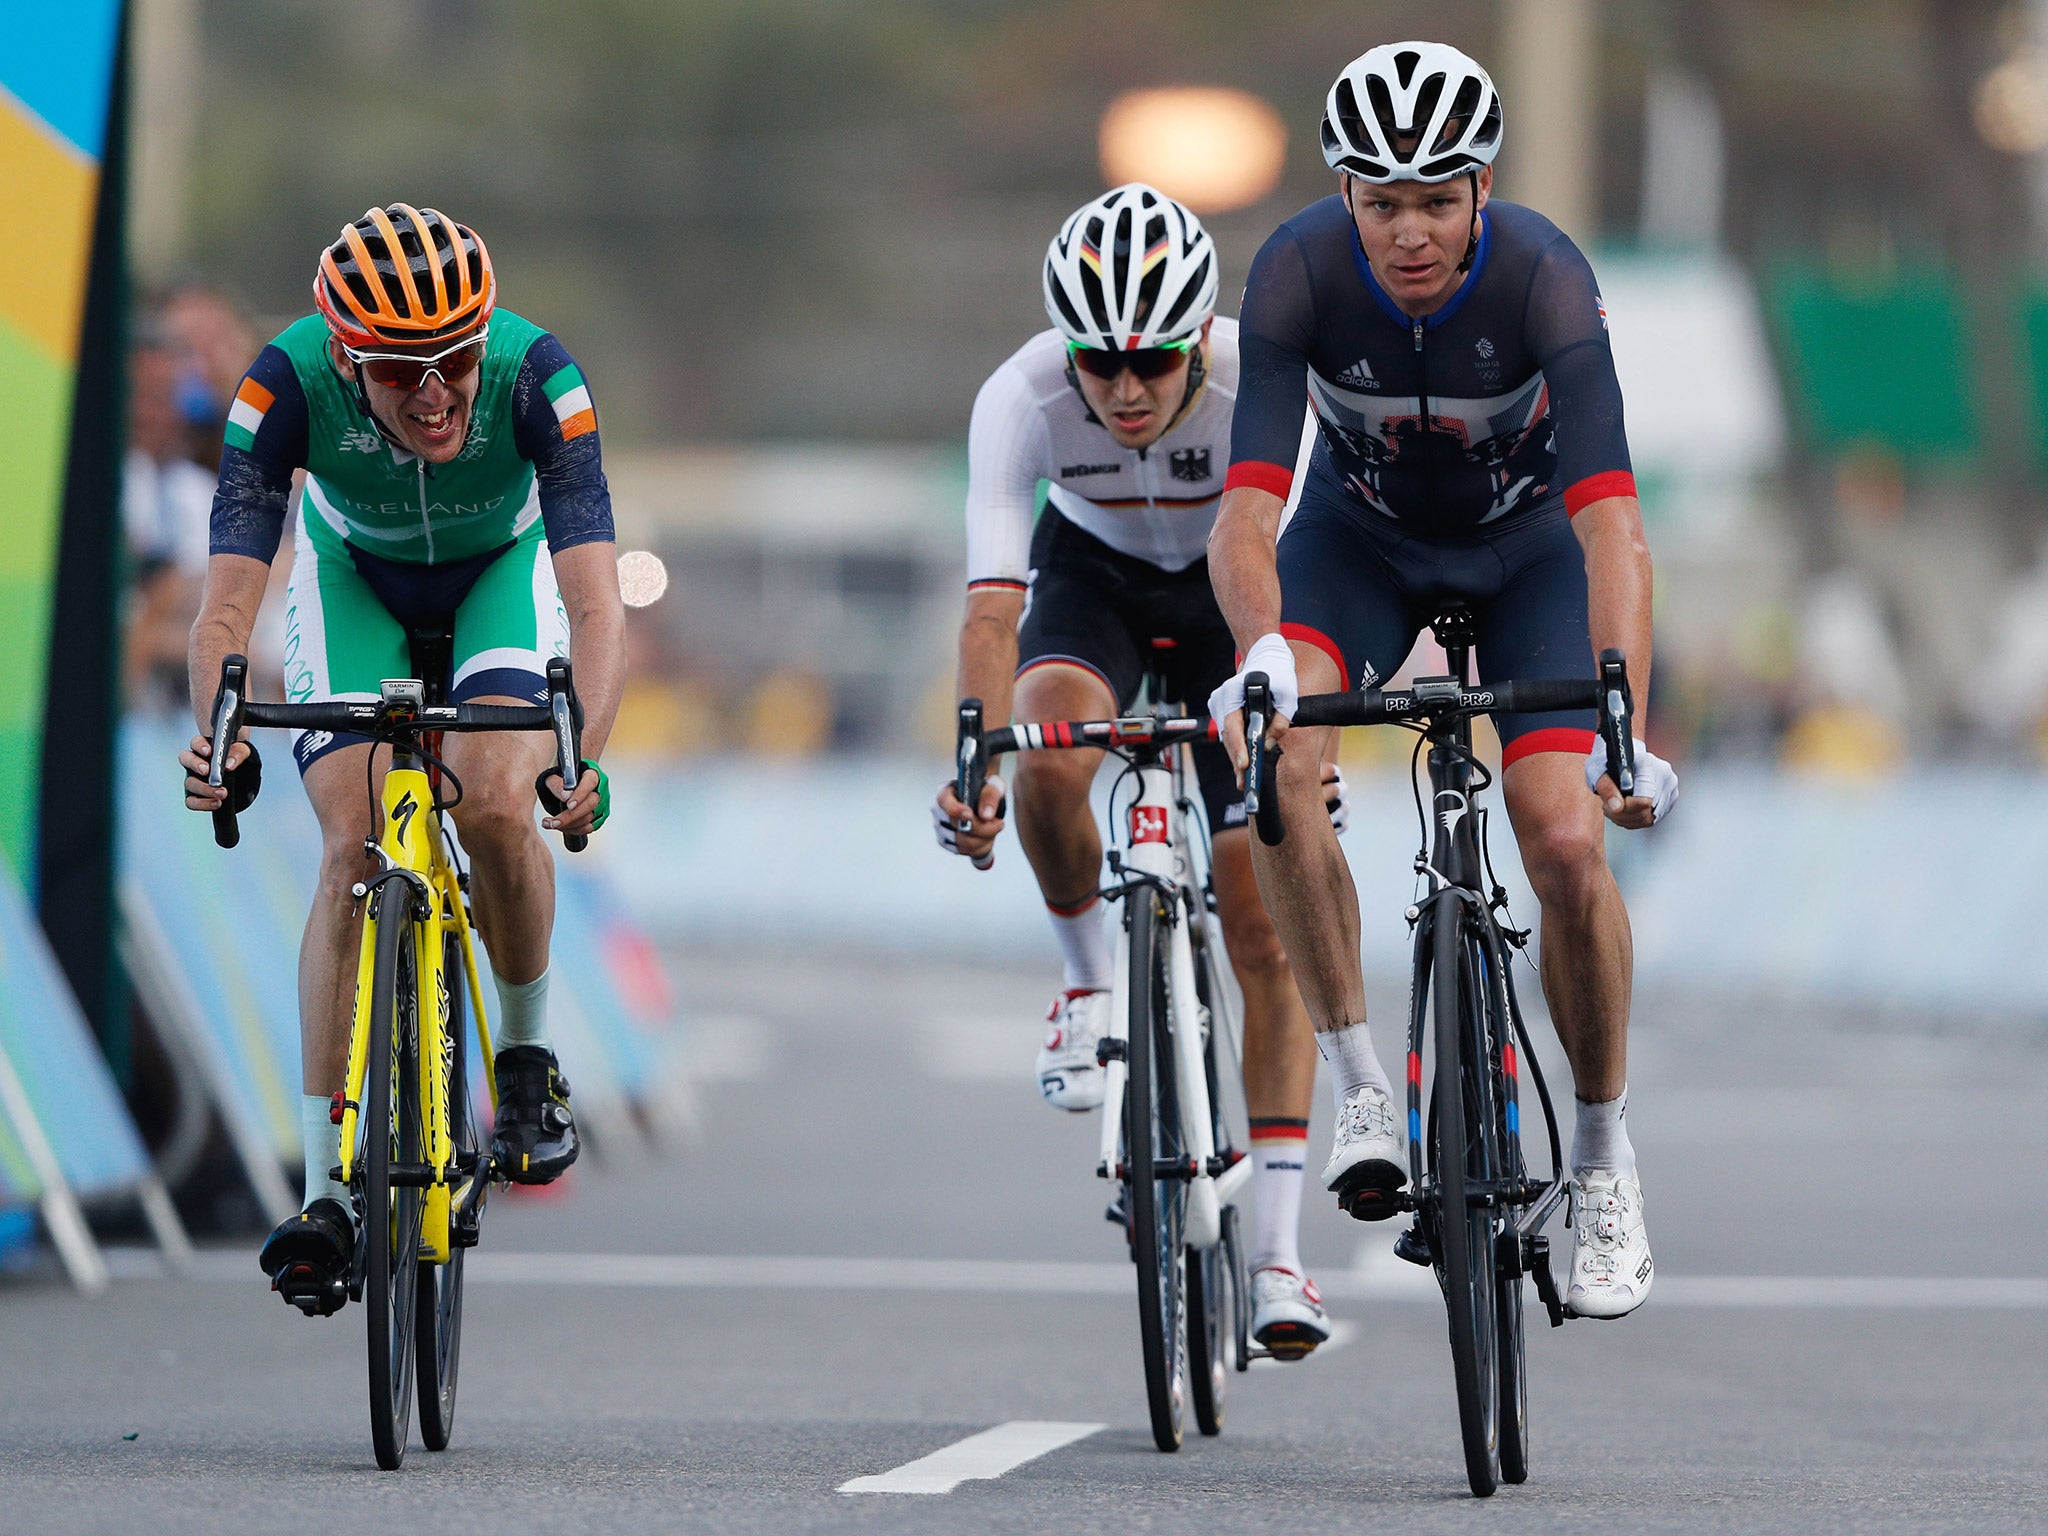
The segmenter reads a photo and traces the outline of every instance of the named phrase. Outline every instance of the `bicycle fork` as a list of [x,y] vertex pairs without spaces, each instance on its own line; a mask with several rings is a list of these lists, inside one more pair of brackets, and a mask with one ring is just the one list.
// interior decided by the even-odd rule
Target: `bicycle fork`
[[[1138,766],[1139,795],[1128,811],[1126,846],[1120,864],[1127,875],[1126,912],[1131,921],[1138,921],[1141,908],[1129,904],[1149,887],[1168,899],[1168,1005],[1182,1143],[1192,1163],[1184,1225],[1185,1245],[1198,1251],[1213,1247],[1221,1238],[1221,1204],[1215,1178],[1216,1147],[1203,1047],[1203,1028],[1185,900],[1185,854],[1171,832],[1177,816],[1172,775],[1165,763],[1147,761]],[[1122,1050],[1107,1053],[1099,1167],[1108,1174],[1117,1167],[1121,1123],[1115,1107],[1121,1104],[1128,1076]],[[1127,1045],[1130,1013],[1128,925],[1116,929],[1111,1018],[1106,1037]]]

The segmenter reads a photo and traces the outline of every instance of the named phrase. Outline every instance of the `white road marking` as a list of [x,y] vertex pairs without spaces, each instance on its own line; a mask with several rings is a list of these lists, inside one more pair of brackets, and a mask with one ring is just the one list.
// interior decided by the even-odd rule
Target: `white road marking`
[[[1134,1270],[1125,1263],[774,1256],[577,1254],[472,1251],[466,1277],[477,1284],[584,1286],[649,1289],[752,1288],[834,1291],[933,1292],[1124,1297],[1133,1292]],[[2048,1310],[2048,1277],[1994,1277],[1693,1275],[1659,1273],[1648,1306],[1719,1310],[1762,1308],[1956,1310]],[[171,1278],[154,1248],[108,1247],[104,1252],[110,1275],[117,1280],[188,1279],[260,1287],[264,1282],[248,1250],[199,1249],[185,1275]],[[1325,1272],[1317,1284],[1326,1296],[1358,1301],[1442,1304],[1431,1272],[1393,1259],[1394,1272],[1379,1267]]]
[[947,1494],[963,1481],[996,1479],[1019,1466],[1105,1429],[1105,1424],[1049,1421],[1010,1421],[968,1437],[887,1472],[854,1478],[838,1487],[841,1494]]

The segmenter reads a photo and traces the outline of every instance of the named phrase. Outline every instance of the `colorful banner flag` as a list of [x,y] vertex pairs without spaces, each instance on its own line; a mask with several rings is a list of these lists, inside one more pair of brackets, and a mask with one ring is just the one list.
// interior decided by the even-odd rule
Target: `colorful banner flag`
[[10,662],[9,685],[0,692],[0,854],[22,880],[31,878],[50,611],[77,364],[107,112],[121,13],[120,0],[71,0],[60,6],[33,0],[0,0],[0,184],[8,188],[8,217],[0,223],[0,528],[0,651]]

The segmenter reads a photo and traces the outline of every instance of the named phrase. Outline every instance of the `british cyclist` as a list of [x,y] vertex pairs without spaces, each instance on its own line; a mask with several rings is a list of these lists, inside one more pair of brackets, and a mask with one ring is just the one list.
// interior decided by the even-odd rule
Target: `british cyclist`
[[[1048,247],[1041,277],[1051,328],[1035,336],[991,374],[975,401],[969,434],[968,596],[959,649],[958,694],[983,699],[990,722],[1106,718],[1135,702],[1155,640],[1171,642],[1166,671],[1178,697],[1198,704],[1234,668],[1234,646],[1211,589],[1204,550],[1226,471],[1239,368],[1236,323],[1213,317],[1219,275],[1215,245],[1190,210],[1144,184],[1116,188],[1077,209]],[[1245,998],[1244,1086],[1252,1119],[1255,1335],[1283,1358],[1304,1356],[1329,1336],[1328,1320],[1298,1255],[1298,1214],[1315,1060],[1307,1018],[1253,877],[1242,797],[1221,745],[1205,742],[1192,751],[1213,842],[1213,878],[1227,948]],[[1089,799],[1101,752],[1023,754],[1016,769],[1017,833],[1036,876],[1064,959],[1064,990],[1055,998],[1036,1070],[1043,1098],[1064,1111],[1096,1109],[1105,1093],[1096,1051],[1110,1004],[1112,949],[1097,896],[1103,847]],[[941,846],[984,861],[1005,821],[1005,784],[992,775],[973,815],[946,786],[932,809]],[[1039,480],[1050,481],[1049,505],[1033,526]],[[1331,814],[1342,817],[1341,780],[1332,780]]]
[[[317,311],[288,327],[259,354],[234,398],[214,503],[206,591],[188,650],[192,703],[202,731],[183,754],[188,808],[247,805],[260,781],[260,758],[247,740],[231,747],[227,787],[206,785],[208,712],[224,655],[246,650],[283,529],[296,471],[306,474],[286,604],[285,693],[291,702],[378,698],[380,679],[410,675],[407,625],[453,619],[452,700],[522,704],[546,701],[546,659],[573,653],[584,712],[584,773],[545,825],[564,834],[593,832],[608,816],[609,786],[596,764],[613,721],[625,671],[624,621],[594,407],[578,367],[551,333],[499,307],[490,255],[473,231],[436,211],[399,203],[367,211],[321,255],[313,288]],[[494,1164],[517,1183],[552,1182],[577,1158],[578,1135],[547,1027],[548,954],[554,903],[553,860],[534,823],[535,782],[552,760],[550,742],[536,734],[450,735],[442,753],[465,791],[453,815],[473,872],[472,900],[498,988]],[[286,1297],[303,1282],[317,1293],[348,1268],[355,1236],[348,1189],[328,1177],[336,1149],[329,1107],[343,1083],[358,940],[351,886],[364,871],[371,747],[362,737],[300,732],[292,751],[321,827],[324,858],[300,956],[304,1209],[270,1235],[259,1261]]]
[[[1252,265],[1240,318],[1242,367],[1228,483],[1208,550],[1220,602],[1245,653],[1242,668],[1210,701],[1242,770],[1244,674],[1265,671],[1283,718],[1301,694],[1370,686],[1398,667],[1434,610],[1460,603],[1475,611],[1481,677],[1591,677],[1599,648],[1624,649],[1638,701],[1647,697],[1651,648],[1651,577],[1602,302],[1590,266],[1569,238],[1534,210],[1488,200],[1502,131],[1501,107],[1487,72],[1453,47],[1415,41],[1373,48],[1346,67],[1329,93],[1320,138],[1339,190],[1285,222]],[[1643,1302],[1654,1276],[1624,1108],[1632,952],[1627,913],[1605,859],[1601,814],[1624,828],[1648,827],[1676,798],[1673,771],[1637,742],[1639,793],[1624,799],[1607,777],[1589,713],[1500,718],[1504,796],[1541,914],[1541,973],[1546,998],[1574,1074],[1578,1111],[1571,1155],[1574,1250],[1568,1302],[1579,1315],[1619,1318]],[[1400,1189],[1407,1170],[1389,1085],[1366,1028],[1356,891],[1335,841],[1310,816],[1325,731],[1312,732],[1311,750],[1280,759],[1279,795],[1307,833],[1255,851],[1259,880],[1333,1074],[1340,1118],[1323,1182],[1341,1194]],[[1295,514],[1281,531],[1307,399],[1319,429]]]

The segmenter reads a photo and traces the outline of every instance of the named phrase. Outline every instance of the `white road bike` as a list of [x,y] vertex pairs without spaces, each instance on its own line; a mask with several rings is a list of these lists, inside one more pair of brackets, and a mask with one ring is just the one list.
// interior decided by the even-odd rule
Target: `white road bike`
[[[1113,882],[1097,893],[1120,904],[1111,1021],[1097,1053],[1107,1076],[1098,1176],[1119,1181],[1121,1190],[1109,1213],[1124,1228],[1137,1274],[1142,1349],[1151,1426],[1162,1452],[1180,1448],[1189,1398],[1202,1434],[1221,1433],[1227,1376],[1264,1352],[1250,1347],[1248,1286],[1233,1200],[1250,1178],[1237,1023],[1214,904],[1204,820],[1191,796],[1184,744],[1215,737],[1212,723],[1155,705],[1151,713],[1104,721],[1035,723],[985,731],[979,699],[960,703],[955,791],[965,804],[976,805],[990,764],[1010,751],[1089,748],[1115,752],[1127,765],[1111,794],[1111,821],[1117,840],[1107,856]],[[1163,684],[1155,668],[1146,697],[1163,697]]]

